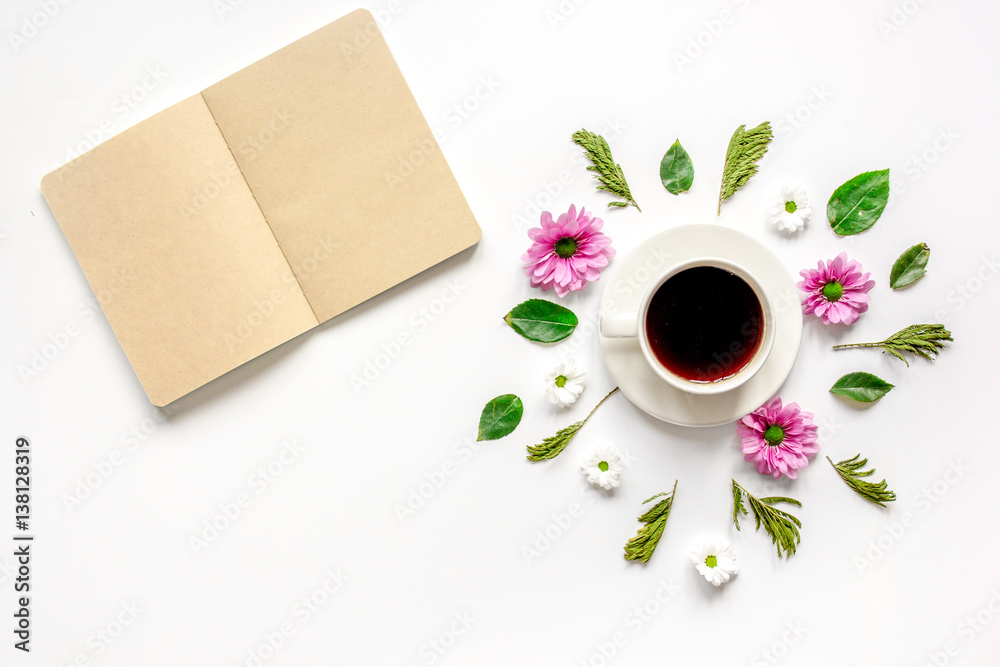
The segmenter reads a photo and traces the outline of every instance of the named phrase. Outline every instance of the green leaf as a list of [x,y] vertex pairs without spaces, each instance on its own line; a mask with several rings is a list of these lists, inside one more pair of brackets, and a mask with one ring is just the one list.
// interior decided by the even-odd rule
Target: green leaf
[[828,221],[835,232],[841,236],[851,235],[867,230],[878,220],[888,202],[889,190],[889,168],[884,170],[865,172],[851,179],[836,189],[828,202],[827,211]]
[[643,504],[649,503],[657,498],[665,497],[636,519],[644,523],[635,536],[629,539],[624,548],[624,559],[638,561],[645,563],[648,562],[656,548],[661,537],[673,503],[677,486],[676,479],[673,489],[670,493],[659,493],[645,500]]
[[862,478],[872,476],[875,472],[874,468],[866,471],[860,470],[869,463],[866,458],[862,460],[860,453],[852,458],[835,464],[829,456],[825,457],[833,466],[843,481],[859,495],[866,500],[882,507],[886,507],[885,503],[896,501],[896,495],[893,491],[889,490],[885,479],[878,483],[870,482]]
[[733,134],[729,143],[725,160],[717,212],[721,213],[721,205],[758,172],[757,162],[764,156],[773,137],[773,133],[769,122],[765,121],[751,130],[746,130],[745,125],[741,125]]
[[511,433],[520,423],[523,413],[523,405],[521,399],[513,394],[506,394],[497,397],[487,403],[482,412],[480,419],[477,441],[494,440],[501,438]]
[[571,310],[553,302],[542,299],[530,299],[514,307],[503,319],[508,324],[518,333],[530,340],[547,343],[556,342],[569,336],[578,324],[578,318]]
[[694,178],[694,166],[689,156],[677,139],[672,146],[668,149],[661,161],[660,168],[660,178],[665,188],[671,193],[675,195],[690,189]]
[[926,272],[926,266],[929,260],[930,248],[924,243],[919,243],[906,250],[894,263],[890,275],[890,287],[894,290],[911,284],[923,276]]
[[870,403],[879,399],[892,389],[893,385],[872,374],[865,372],[853,372],[843,376],[830,388],[829,392],[861,402]]

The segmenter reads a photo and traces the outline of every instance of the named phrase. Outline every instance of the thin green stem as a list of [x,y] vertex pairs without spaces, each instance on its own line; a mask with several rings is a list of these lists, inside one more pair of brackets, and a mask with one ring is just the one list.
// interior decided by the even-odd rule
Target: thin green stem
[[612,395],[620,389],[616,386],[603,398],[598,403],[582,421],[585,423],[590,417],[600,406],[605,401]]

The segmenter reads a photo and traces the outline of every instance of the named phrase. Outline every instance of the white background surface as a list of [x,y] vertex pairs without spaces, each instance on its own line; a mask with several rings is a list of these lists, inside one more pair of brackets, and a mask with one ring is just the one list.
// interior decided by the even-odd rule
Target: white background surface
[[[997,6],[978,2],[600,2],[513,2],[409,2],[368,4],[383,14],[384,34],[432,127],[446,131],[443,149],[484,231],[482,244],[159,411],[149,404],[103,315],[88,310],[93,294],[38,189],[40,178],[104,125],[111,136],[354,9],[355,4],[248,0],[223,13],[213,1],[65,3],[34,33],[26,27],[45,2],[5,2],[0,51],[0,303],[2,439],[0,506],[13,543],[13,445],[16,435],[30,436],[33,449],[32,653],[13,650],[13,546],[0,550],[0,664],[45,665],[251,665],[262,650],[267,665],[751,664],[835,665],[997,664],[1000,594],[995,524],[997,325],[996,107]],[[519,217],[538,202],[558,213],[574,203],[599,211],[620,254],[672,225],[713,220],[724,152],[734,128],[774,122],[776,138],[757,177],[725,205],[719,223],[747,231],[774,250],[793,272],[845,250],[874,274],[871,310],[848,331],[807,318],[799,360],[779,395],[816,413],[824,434],[821,456],[793,482],[771,483],[741,459],[734,425],[694,431],[657,422],[617,396],[608,401],[558,460],[526,463],[524,448],[581,417],[611,388],[591,326],[554,348],[530,343],[506,328],[500,317],[521,300],[543,294],[529,287],[518,259],[529,243]],[[788,494],[804,502],[799,554],[779,561],[766,535],[731,525],[731,476],[760,495]],[[890,167],[897,194],[873,230],[851,238],[836,237],[823,218],[833,188],[861,171]],[[832,343],[879,339],[909,324],[944,320],[958,341],[936,361],[904,364],[873,351],[829,351]],[[644,212],[607,209],[569,136],[580,126],[606,135]],[[672,485],[679,478],[677,501],[658,551],[645,568],[620,557],[645,498]],[[853,496],[822,457],[847,458],[860,451],[886,476],[900,500],[884,511]],[[743,572],[718,591],[699,578],[686,556],[694,541],[711,534],[733,541]],[[817,213],[803,233],[787,238],[768,226],[765,199],[791,180],[807,186]],[[525,418],[512,436],[474,449],[470,444],[484,402],[509,391],[525,399]],[[606,442],[633,459],[616,494],[591,489],[578,470],[579,459]],[[565,412],[546,403],[541,376],[570,355],[590,370],[588,390]],[[826,392],[836,377],[867,369],[897,386],[871,409],[855,409]],[[890,264],[903,249],[923,240],[933,248],[929,274],[911,289],[895,294],[887,286]],[[694,187],[678,198],[658,183],[658,160],[679,137],[697,167]],[[199,554],[189,541],[242,493],[250,505]],[[361,392],[350,381],[404,332],[413,341]],[[70,324],[79,329],[35,377],[23,378],[18,369]],[[254,476],[294,440],[302,451],[267,485]],[[599,282],[563,302],[592,321],[603,285]],[[113,457],[118,463],[84,501],[67,508],[70,497]],[[405,521],[397,513],[429,478],[445,479]],[[562,534],[530,562],[523,553],[547,530]],[[161,83],[134,95],[149,67],[166,73]],[[284,625],[294,631],[271,656],[265,641]],[[583,510],[567,529],[549,527],[576,502]],[[337,570],[348,579],[331,595],[316,593]],[[142,610],[119,635],[123,604]],[[300,599],[315,594],[326,603],[305,615]],[[438,298],[456,284],[460,295],[440,312]],[[703,45],[688,64],[675,59],[699,39]],[[121,95],[144,97],[125,112]]]

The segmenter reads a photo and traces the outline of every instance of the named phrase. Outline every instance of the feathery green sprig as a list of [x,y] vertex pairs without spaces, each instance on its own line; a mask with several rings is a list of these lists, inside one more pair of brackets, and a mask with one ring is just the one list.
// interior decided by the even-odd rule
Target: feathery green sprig
[[757,162],[763,157],[773,136],[770,123],[766,121],[751,130],[745,130],[746,125],[742,125],[734,132],[728,145],[721,185],[717,213],[721,213],[721,204],[730,197],[752,177],[758,170]]
[[942,324],[915,324],[895,333],[883,341],[870,343],[859,343],[835,345],[833,349],[873,347],[878,347],[898,358],[908,365],[907,359],[902,356],[901,352],[907,352],[931,360],[944,346],[944,341],[953,341],[951,333]]
[[830,457],[826,457],[845,483],[864,499],[882,507],[887,507],[884,503],[896,501],[896,494],[887,488],[887,484],[885,479],[878,483],[874,483],[863,479],[875,474],[875,468],[865,471],[859,470],[868,464],[868,460],[860,458],[859,454],[850,459],[834,463]]
[[631,204],[641,211],[631,194],[620,165],[615,163],[606,140],[602,136],[589,132],[585,128],[572,134],[573,141],[584,149],[593,165],[586,168],[596,173],[595,177],[601,184],[596,189],[608,191],[624,200],[609,202],[608,207],[626,207]]
[[658,498],[664,498],[636,519],[644,523],[635,536],[629,539],[624,548],[624,558],[645,563],[649,561],[661,537],[673,503],[677,486],[676,480],[672,491],[657,494],[643,501],[644,505]]
[[739,531],[739,515],[747,516],[748,512],[744,504],[744,497],[748,501],[756,521],[755,529],[759,529],[762,525],[776,547],[780,559],[783,553],[787,556],[796,553],[796,544],[801,541],[799,530],[802,524],[799,519],[787,512],[772,507],[776,503],[786,503],[801,507],[801,502],[787,497],[768,497],[757,499],[733,479],[733,523]]
[[584,419],[560,430],[553,436],[546,438],[539,445],[529,445],[527,459],[531,461],[540,461],[554,458],[560,454],[601,404],[617,391],[619,387],[615,387],[598,403]]

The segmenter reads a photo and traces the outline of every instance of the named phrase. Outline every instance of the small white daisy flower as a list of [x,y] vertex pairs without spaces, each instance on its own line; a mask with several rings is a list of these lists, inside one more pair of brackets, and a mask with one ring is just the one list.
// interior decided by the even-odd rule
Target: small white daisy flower
[[810,219],[812,214],[812,210],[806,190],[800,186],[783,186],[778,196],[771,197],[769,203],[769,212],[771,220],[779,229],[786,232],[793,233],[803,228]]
[[604,446],[597,449],[581,463],[581,467],[589,482],[595,486],[599,486],[607,490],[611,490],[619,486],[621,473],[626,467],[622,457],[613,447]]
[[556,367],[545,378],[549,400],[560,407],[567,407],[574,404],[585,388],[586,372],[576,365],[575,361],[571,360]]
[[695,564],[697,571],[716,587],[729,581],[731,576],[739,573],[735,555],[727,542],[721,539],[717,539],[698,543],[693,548],[690,554],[691,561]]

